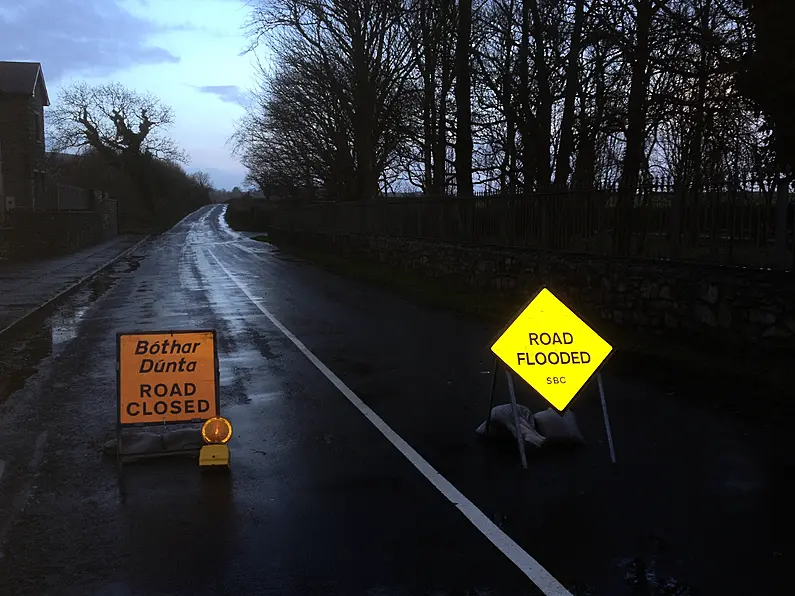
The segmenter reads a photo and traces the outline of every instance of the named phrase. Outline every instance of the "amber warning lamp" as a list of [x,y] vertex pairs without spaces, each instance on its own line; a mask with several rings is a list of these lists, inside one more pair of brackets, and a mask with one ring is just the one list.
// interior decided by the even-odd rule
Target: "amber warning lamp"
[[232,436],[232,425],[228,420],[222,417],[214,417],[205,421],[201,431],[203,440],[206,444],[202,448],[199,455],[199,463],[200,467],[214,467],[218,466],[229,467],[230,459],[229,449],[227,444]]

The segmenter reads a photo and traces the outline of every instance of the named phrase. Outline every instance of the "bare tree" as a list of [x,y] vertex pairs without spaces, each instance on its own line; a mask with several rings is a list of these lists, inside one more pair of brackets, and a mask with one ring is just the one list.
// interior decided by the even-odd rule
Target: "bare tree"
[[153,95],[139,93],[116,83],[92,86],[84,82],[75,82],[60,89],[55,106],[48,114],[52,130],[53,150],[58,151],[69,149],[93,149],[102,155],[111,163],[120,165],[126,159],[132,156],[148,155],[157,158],[186,164],[188,157],[164,132],[173,122],[173,113],[170,107],[164,105]]
[[566,84],[564,94],[564,104],[560,132],[560,143],[556,160],[555,184],[566,184],[572,171],[571,164],[571,157],[574,146],[574,126],[576,101],[579,94],[580,76],[579,71],[580,55],[582,48],[582,40],[585,15],[585,0],[575,0],[574,19],[566,64]]
[[[671,237],[678,237],[676,212],[698,197],[696,187],[732,176],[741,170],[761,170],[764,157],[762,122],[752,107],[738,95],[733,73],[754,44],[745,0],[479,0],[257,0],[251,22],[252,46],[267,42],[275,57],[272,70],[260,73],[261,90],[236,135],[238,152],[249,171],[249,181],[310,187],[336,197],[366,198],[378,189],[412,186],[428,193],[443,193],[453,183],[463,195],[486,187],[528,194],[551,183],[588,185],[621,183],[618,230],[628,229],[638,186],[652,176],[671,177],[681,191],[671,222]],[[617,233],[616,249],[626,253],[630,237]]]
[[473,190],[472,177],[472,154],[473,150],[472,131],[471,96],[471,72],[470,49],[472,18],[472,0],[459,0],[458,23],[456,45],[456,81],[455,88],[456,110],[456,132],[455,161],[457,194],[466,196],[471,195]]
[[448,136],[448,99],[453,87],[454,73],[453,36],[451,32],[455,30],[455,13],[452,0],[410,0],[407,5],[405,25],[405,34],[410,42],[413,65],[412,79],[406,83],[417,90],[421,107],[421,123],[416,128],[416,132],[407,148],[408,159],[404,165],[406,177],[419,188],[430,194],[443,194],[447,188]]
[[[243,125],[259,127],[251,133],[240,131],[236,138],[239,151],[253,145],[251,135],[264,134],[268,142],[282,150],[281,156],[268,152],[271,175],[287,171],[279,161],[286,159],[303,164],[299,171],[311,184],[320,183],[337,198],[369,198],[377,192],[380,183],[395,161],[402,145],[410,135],[409,124],[415,123],[417,95],[408,83],[413,66],[410,41],[404,33],[405,5],[399,0],[264,0],[256,3],[249,26],[253,49],[260,43],[268,43],[277,56],[274,72],[265,74],[263,87],[252,118],[246,120]],[[249,154],[249,163],[262,158]]]
[[260,68],[260,87],[255,94],[255,99],[247,113],[238,125],[233,140],[236,151],[249,171],[248,179],[262,188],[272,185],[287,189],[289,194],[301,193],[314,195],[321,187],[326,194],[339,199],[349,199],[355,194],[354,155],[351,149],[352,126],[349,113],[344,104],[345,96],[334,83],[337,76],[332,64],[324,59],[318,59],[307,46],[284,45],[280,60],[270,72]]
[[158,208],[165,217],[158,225],[168,220],[175,208],[174,197],[168,197],[169,191],[187,180],[187,176],[178,164],[188,162],[188,157],[164,132],[173,122],[173,111],[154,96],[133,91],[117,83],[92,86],[84,82],[76,82],[61,88],[49,117],[54,151],[74,149],[84,153],[91,152],[99,156],[106,165],[121,174],[135,190],[137,197],[151,217],[159,217]]
[[213,187],[210,176],[207,172],[201,171],[197,171],[190,175],[190,178],[194,181],[197,186],[203,190],[213,190]]

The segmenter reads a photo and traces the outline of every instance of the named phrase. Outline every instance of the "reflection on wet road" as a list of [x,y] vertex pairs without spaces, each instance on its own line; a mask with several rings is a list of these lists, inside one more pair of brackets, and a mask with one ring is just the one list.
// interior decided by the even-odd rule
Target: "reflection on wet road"
[[[776,429],[752,424],[667,397],[661,388],[607,375],[619,464],[609,465],[597,399],[586,393],[575,410],[589,446],[576,452],[530,453],[530,471],[520,472],[512,448],[481,444],[472,433],[483,417],[490,385],[488,343],[495,330],[452,313],[430,310],[359,283],[353,283],[228,230],[218,206],[192,214],[171,231],[154,239],[0,349],[0,594],[384,594],[528,594],[543,593],[416,469],[274,322],[281,324],[391,429],[574,594],[612,595],[779,594],[789,556],[781,528],[792,461]],[[126,474],[130,496],[119,504],[114,464],[101,454],[115,423],[115,335],[117,331],[216,328],[221,366],[222,412],[234,422],[231,475],[202,475],[191,460],[156,461],[129,467]],[[519,400],[536,410],[543,406],[525,390]]]
[[131,255],[123,259],[108,270],[102,273],[64,301],[35,315],[31,323],[26,329],[9,333],[0,344],[0,404],[12,393],[23,387],[28,378],[37,372],[40,364],[77,338],[81,322],[96,300],[116,284],[120,275],[136,270],[142,257]]

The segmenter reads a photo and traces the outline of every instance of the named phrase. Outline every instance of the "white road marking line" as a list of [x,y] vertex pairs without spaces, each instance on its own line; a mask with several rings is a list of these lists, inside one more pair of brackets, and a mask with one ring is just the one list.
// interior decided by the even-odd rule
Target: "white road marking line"
[[257,297],[253,296],[220,261],[210,249],[206,249],[219,266],[230,279],[252,302],[312,363],[382,434],[388,440],[403,454],[428,481],[465,515],[467,519],[495,546],[525,574],[546,596],[571,596],[570,592],[552,576],[549,572],[488,518],[451,483],[437,471],[417,452],[393,430],[269,311]]

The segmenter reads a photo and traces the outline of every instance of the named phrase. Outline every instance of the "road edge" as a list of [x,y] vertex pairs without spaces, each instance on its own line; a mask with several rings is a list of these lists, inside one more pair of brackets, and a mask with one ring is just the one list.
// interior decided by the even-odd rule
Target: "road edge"
[[79,288],[100,273],[114,264],[128,254],[136,249],[151,238],[152,234],[147,234],[133,245],[127,248],[107,262],[78,280],[43,303],[32,309],[0,330],[0,338],[14,330],[27,320]]

